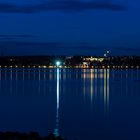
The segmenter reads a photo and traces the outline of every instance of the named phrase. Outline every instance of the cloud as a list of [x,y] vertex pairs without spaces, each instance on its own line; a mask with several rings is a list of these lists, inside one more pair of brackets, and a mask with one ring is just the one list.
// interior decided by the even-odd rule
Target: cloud
[[0,41],[8,41],[18,39],[26,39],[24,38],[29,39],[34,38],[37,36],[26,34],[14,35],[10,35],[0,34]]
[[136,47],[131,48],[133,47],[118,47],[114,49],[122,51],[126,52],[124,51],[128,52],[129,50],[129,52],[136,51],[134,52],[140,51],[140,48]]
[[55,42],[41,42],[23,41],[15,41],[11,40],[13,41],[0,41],[0,50],[2,50],[4,55],[98,55],[103,56],[106,50],[110,50],[110,54],[113,55],[140,55],[140,48],[134,47],[115,47],[111,46],[107,48],[108,47],[102,46],[94,46],[93,44],[81,42],[79,43],[73,43]]
[[4,35],[0,34],[0,38],[31,38],[36,36],[32,35],[26,34],[14,35],[6,35],[2,34]]
[[0,12],[3,13],[33,13],[49,11],[70,11],[74,12],[89,10],[99,9],[103,10],[118,11],[122,11],[126,10],[126,7],[120,4],[115,4],[107,2],[93,2],[95,1],[87,2],[80,1],[68,0],[61,0],[63,1],[58,0],[56,1],[49,2],[44,2],[36,4],[35,4],[17,5],[13,3],[0,3]]
[[40,42],[16,41],[0,41],[0,45],[2,48],[4,55],[65,55],[82,54],[89,54],[94,52],[95,51],[100,51],[100,49],[96,48],[93,46],[89,44],[83,45],[82,47],[82,43],[72,44],[72,43],[54,42]]

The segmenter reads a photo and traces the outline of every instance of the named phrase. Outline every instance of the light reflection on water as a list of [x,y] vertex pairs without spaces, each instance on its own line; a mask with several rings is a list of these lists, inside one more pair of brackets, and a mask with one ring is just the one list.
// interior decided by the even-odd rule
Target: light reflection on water
[[[0,121],[2,124],[0,128],[2,130],[17,130],[21,131],[34,130],[39,131],[42,135],[46,134],[49,129],[52,133],[54,129],[55,136],[61,134],[69,138],[73,138],[86,139],[87,137],[92,139],[97,137],[99,132],[105,137],[109,131],[111,136],[117,131],[122,131],[121,129],[118,130],[125,121],[124,116],[128,114],[127,120],[130,120],[125,124],[132,126],[136,123],[131,123],[132,115],[129,119],[130,113],[128,110],[131,103],[131,108],[135,108],[134,110],[130,110],[135,114],[140,113],[136,108],[132,103],[137,102],[134,97],[137,97],[138,102],[140,99],[139,94],[140,78],[140,74],[139,70],[121,70],[99,69],[0,69],[0,112],[2,115]],[[124,133],[129,131],[132,129],[128,127],[127,129],[123,130]],[[11,124],[12,120],[14,123],[14,129]],[[117,123],[119,124],[114,124],[117,117]],[[25,125],[25,121],[27,121],[28,125]],[[10,114],[11,118],[6,117]],[[140,121],[137,120],[137,123],[140,124]],[[118,125],[115,129],[114,125]],[[128,101],[131,97],[131,102]],[[10,106],[13,109],[9,109]],[[39,120],[39,123],[36,122]],[[123,110],[125,113],[124,115]]]
[[59,136],[59,100],[60,96],[59,98],[60,94],[60,88],[59,90],[60,86],[59,88],[60,76],[60,71],[58,67],[57,69],[57,91],[56,89],[57,96],[57,100],[56,113],[56,127],[54,131],[54,134],[57,136]]

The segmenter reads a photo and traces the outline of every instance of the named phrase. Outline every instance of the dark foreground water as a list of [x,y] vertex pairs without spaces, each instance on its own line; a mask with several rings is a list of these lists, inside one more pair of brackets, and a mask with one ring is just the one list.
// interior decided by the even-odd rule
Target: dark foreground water
[[0,69],[0,131],[18,131],[22,132],[37,131],[42,135],[46,135],[50,132],[64,136],[69,140],[101,140],[99,139],[106,140],[133,140],[140,139],[140,70],[125,70],[81,69]]

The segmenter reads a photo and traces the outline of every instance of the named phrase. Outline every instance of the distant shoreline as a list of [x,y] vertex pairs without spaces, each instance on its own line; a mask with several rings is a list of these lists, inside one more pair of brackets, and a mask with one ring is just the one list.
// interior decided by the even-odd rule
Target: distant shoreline
[[133,69],[140,69],[140,66],[135,67],[131,66],[133,67],[129,66],[131,67],[125,66],[121,67],[119,66],[115,66],[111,67],[113,66],[106,67],[102,66],[104,67],[94,67],[90,68],[90,67],[85,68],[81,67],[48,67],[44,66],[46,67],[42,66],[35,66],[37,67],[27,66],[28,67],[24,66],[23,67],[21,66],[0,66],[0,69],[14,69],[12,70],[17,69],[31,69],[29,70],[34,69],[58,69],[56,68],[63,69],[113,69],[111,70],[115,69],[114,70],[118,69],[118,70]]
[[87,68],[100,69],[139,69],[140,67],[140,56],[109,56],[109,54],[105,54],[107,55],[101,57],[93,56],[18,56],[0,56],[0,68],[82,68],[89,69]]

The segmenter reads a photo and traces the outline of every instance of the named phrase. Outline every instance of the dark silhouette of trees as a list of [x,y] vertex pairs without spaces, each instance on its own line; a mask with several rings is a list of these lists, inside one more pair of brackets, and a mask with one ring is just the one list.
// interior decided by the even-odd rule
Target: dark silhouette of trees
[[0,132],[0,140],[64,140],[61,136],[57,136],[57,137],[53,134],[49,134],[48,136],[42,137],[36,132],[25,133],[13,132]]

